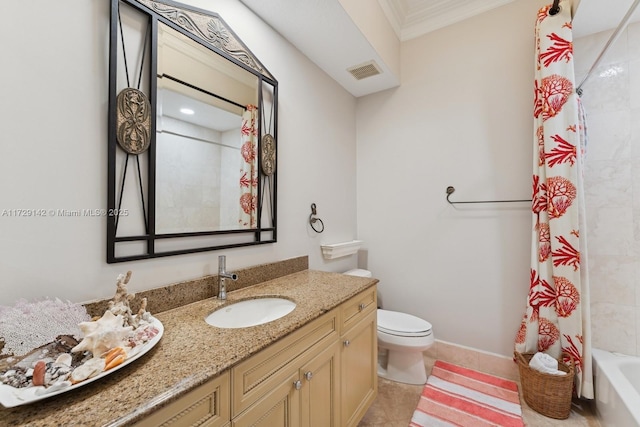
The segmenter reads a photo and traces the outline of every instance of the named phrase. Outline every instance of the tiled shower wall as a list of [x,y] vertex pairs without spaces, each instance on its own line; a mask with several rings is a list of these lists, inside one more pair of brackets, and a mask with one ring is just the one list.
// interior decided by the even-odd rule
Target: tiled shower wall
[[[585,169],[585,199],[587,214],[588,257],[591,295],[591,317],[594,347],[634,355],[640,355],[640,24],[632,24],[622,33],[584,85],[582,99],[586,110],[588,139]],[[579,84],[613,32],[608,31],[573,40],[576,66],[576,79]]]

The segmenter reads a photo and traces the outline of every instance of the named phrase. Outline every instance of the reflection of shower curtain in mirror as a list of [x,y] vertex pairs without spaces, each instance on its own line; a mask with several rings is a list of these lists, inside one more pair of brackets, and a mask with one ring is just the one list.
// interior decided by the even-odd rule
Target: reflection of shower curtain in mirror
[[553,16],[548,13],[551,5],[539,10],[536,28],[536,36],[534,124],[533,147],[534,153],[532,219],[532,245],[530,279],[527,309],[516,340],[515,350],[524,353],[546,352],[557,358],[564,351],[574,359],[576,371],[576,392],[579,397],[594,398],[591,358],[590,304],[586,244],[586,233],[582,173],[582,166],[586,141],[584,117],[575,87],[570,4],[562,0],[560,11]]
[[242,140],[241,151],[240,192],[240,205],[239,224],[241,228],[252,228],[256,227],[257,213],[257,190],[258,186],[257,161],[257,138],[258,134],[257,111],[257,107],[253,105],[248,105],[243,115],[242,119],[241,136]]

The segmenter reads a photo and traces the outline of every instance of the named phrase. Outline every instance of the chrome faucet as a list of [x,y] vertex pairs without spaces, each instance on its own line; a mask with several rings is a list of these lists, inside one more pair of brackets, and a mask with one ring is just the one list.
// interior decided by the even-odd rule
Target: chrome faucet
[[219,290],[218,299],[222,300],[226,300],[226,285],[225,281],[227,278],[236,281],[238,277],[236,273],[226,273],[226,256],[220,255],[218,258],[219,267],[218,270],[218,276]]

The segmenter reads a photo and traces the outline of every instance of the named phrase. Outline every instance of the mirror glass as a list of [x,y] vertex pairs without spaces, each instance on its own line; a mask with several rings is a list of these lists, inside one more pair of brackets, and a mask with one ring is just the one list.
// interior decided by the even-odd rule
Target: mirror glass
[[[168,0],[111,0],[109,180],[107,247],[107,262],[116,262],[276,242],[276,184],[277,82],[218,15]],[[142,109],[151,111],[151,119],[144,122],[139,119]],[[149,142],[145,145],[136,139],[149,133]],[[129,105],[121,102],[123,92],[128,92]],[[131,151],[133,147],[149,147],[146,151]],[[127,134],[129,146],[121,140]],[[150,103],[144,107],[145,96]]]
[[[244,190],[240,185],[244,161],[241,151],[243,142],[242,123],[246,105],[258,105],[258,78],[220,56],[212,56],[211,51],[164,24],[158,26],[158,56],[156,130],[156,233],[178,233],[251,228],[251,224],[242,221],[242,211],[239,202]],[[249,169],[257,170],[257,157],[253,157]]]

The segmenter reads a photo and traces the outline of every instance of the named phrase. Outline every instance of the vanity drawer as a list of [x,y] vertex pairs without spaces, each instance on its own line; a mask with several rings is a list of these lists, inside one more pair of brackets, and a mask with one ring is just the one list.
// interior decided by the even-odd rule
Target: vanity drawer
[[163,427],[194,426],[219,427],[228,425],[230,418],[230,392],[229,373],[228,371],[219,376],[194,389],[175,401],[162,408],[134,425],[134,427]]
[[318,352],[328,346],[330,342],[338,339],[338,308],[325,314],[235,366],[231,370],[232,394],[232,419],[269,392],[277,387],[290,376],[300,368],[295,362],[310,352]]
[[341,305],[341,333],[343,333],[356,324],[368,314],[377,309],[377,290],[376,286],[372,286],[372,287],[362,292]]

